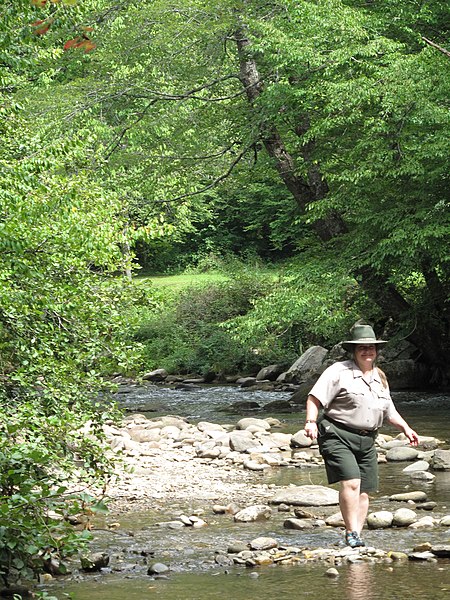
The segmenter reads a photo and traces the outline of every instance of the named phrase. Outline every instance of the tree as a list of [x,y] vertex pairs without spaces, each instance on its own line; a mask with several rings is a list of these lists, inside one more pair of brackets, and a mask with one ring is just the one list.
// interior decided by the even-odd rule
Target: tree
[[96,142],[94,133],[79,132],[68,139],[51,138],[51,121],[27,110],[27,96],[32,89],[39,96],[41,79],[51,64],[52,41],[49,36],[43,45],[29,27],[32,5],[20,2],[2,9],[2,58],[6,68],[1,90],[0,210],[0,577],[6,585],[19,578],[28,578],[45,570],[55,573],[64,572],[64,559],[81,548],[89,536],[88,530],[76,532],[68,520],[71,515],[84,516],[105,508],[101,501],[102,489],[113,468],[104,453],[102,425],[107,415],[114,416],[114,411],[107,405],[100,408],[95,400],[102,385],[101,376],[121,366],[126,369],[133,357],[124,346],[122,312],[128,301],[126,284],[114,275],[124,267],[120,246],[124,235],[120,201],[112,191],[107,192],[96,182],[88,168]]
[[172,4],[140,0],[116,6],[104,27],[95,61],[90,60],[88,78],[70,80],[71,92],[79,93],[77,109],[71,111],[75,128],[86,114],[103,128],[107,171],[112,171],[116,187],[123,181],[149,208],[149,214],[177,228],[204,209],[207,193],[240,170],[250,171],[262,146],[299,206],[298,237],[311,244],[311,230],[319,237],[313,252],[332,252],[383,309],[385,323],[392,318],[398,325],[399,335],[406,335],[419,347],[425,361],[445,371],[442,350],[447,348],[449,335],[448,298],[448,260],[442,242],[448,231],[445,191],[448,149],[446,100],[448,96],[447,57],[420,40],[431,35],[442,45],[445,29],[441,25],[446,8],[438,1],[416,14],[414,5],[406,0],[395,7],[401,17],[394,22],[388,16],[394,5],[386,1],[382,9],[339,0],[293,2],[289,0],[258,3],[226,0],[219,5],[203,0],[180,0]]

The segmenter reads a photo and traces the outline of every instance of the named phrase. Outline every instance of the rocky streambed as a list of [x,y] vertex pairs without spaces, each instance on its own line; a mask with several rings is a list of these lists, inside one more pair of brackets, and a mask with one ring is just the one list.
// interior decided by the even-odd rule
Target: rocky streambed
[[[440,439],[421,436],[419,449],[409,447],[403,435],[378,434],[377,441],[379,463],[392,464],[410,482],[405,492],[373,498],[365,533],[366,547],[352,550],[344,546],[337,490],[314,482],[324,480],[324,468],[316,445],[300,430],[293,434],[282,432],[282,422],[274,418],[243,418],[232,424],[220,424],[203,421],[193,424],[178,416],[149,418],[141,413],[126,417],[121,427],[110,424],[104,426],[111,452],[122,457],[120,470],[107,491],[112,511],[103,525],[103,532],[93,544],[91,554],[85,557],[81,572],[131,572],[154,578],[167,577],[170,572],[186,569],[229,568],[308,564],[320,561],[332,569],[344,563],[363,562],[389,563],[395,561],[449,561],[450,506],[428,497],[436,479],[450,472],[450,451]],[[283,471],[289,471],[300,484],[277,485],[272,479]],[[185,537],[188,531],[196,531],[195,538]],[[118,537],[124,540],[121,549]]]

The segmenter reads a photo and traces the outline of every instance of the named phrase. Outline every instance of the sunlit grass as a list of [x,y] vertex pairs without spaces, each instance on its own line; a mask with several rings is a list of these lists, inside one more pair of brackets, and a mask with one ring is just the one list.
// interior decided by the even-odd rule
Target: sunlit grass
[[203,273],[184,273],[176,275],[144,275],[135,277],[135,282],[141,285],[148,283],[155,287],[163,287],[178,290],[194,285],[198,285],[212,283],[216,283],[228,280],[231,277],[229,276],[217,271],[211,271]]

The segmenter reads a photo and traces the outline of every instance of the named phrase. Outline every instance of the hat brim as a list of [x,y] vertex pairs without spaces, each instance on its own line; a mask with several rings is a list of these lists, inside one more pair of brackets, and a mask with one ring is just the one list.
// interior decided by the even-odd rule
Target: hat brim
[[352,351],[358,345],[376,345],[380,348],[384,347],[388,342],[384,340],[370,340],[364,339],[366,340],[348,340],[341,342],[342,347],[347,351]]

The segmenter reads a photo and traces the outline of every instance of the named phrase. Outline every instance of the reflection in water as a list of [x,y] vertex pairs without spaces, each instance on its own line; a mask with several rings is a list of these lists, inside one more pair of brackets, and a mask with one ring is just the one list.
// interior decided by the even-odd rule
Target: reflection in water
[[345,582],[346,592],[346,597],[350,600],[373,600],[376,587],[372,565],[365,563],[360,563],[356,564],[350,564],[346,572],[346,578]]

